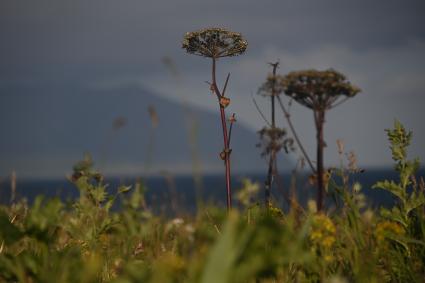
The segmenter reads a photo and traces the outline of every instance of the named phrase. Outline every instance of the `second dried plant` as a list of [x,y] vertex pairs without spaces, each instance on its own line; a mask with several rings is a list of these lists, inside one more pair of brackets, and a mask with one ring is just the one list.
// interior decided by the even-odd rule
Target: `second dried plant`
[[257,146],[262,148],[261,156],[268,158],[268,166],[267,175],[265,183],[265,206],[271,206],[271,190],[274,184],[278,179],[277,156],[279,152],[283,149],[288,153],[288,149],[292,149],[293,140],[286,137],[286,131],[283,129],[278,127],[276,123],[276,118],[275,103],[278,96],[282,93],[282,89],[279,84],[277,75],[276,74],[279,62],[274,63],[269,63],[272,68],[272,73],[267,78],[265,82],[259,88],[257,93],[262,96],[270,99],[270,122],[265,116],[259,108],[254,99],[254,102],[257,108],[267,125],[258,132],[259,133],[261,142]]
[[350,83],[344,75],[332,69],[322,71],[314,70],[295,71],[290,73],[283,77],[280,83],[286,95],[287,95],[302,105],[312,110],[316,129],[317,151],[317,167],[316,174],[318,191],[317,198],[317,210],[322,210],[324,204],[325,182],[324,177],[325,173],[324,164],[324,157],[323,153],[325,145],[324,136],[324,132],[325,116],[327,111],[339,105],[348,99],[360,92],[360,89]]

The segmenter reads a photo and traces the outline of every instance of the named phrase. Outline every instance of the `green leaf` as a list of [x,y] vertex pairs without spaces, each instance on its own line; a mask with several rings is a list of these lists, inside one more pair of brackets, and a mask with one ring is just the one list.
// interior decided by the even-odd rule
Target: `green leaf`
[[0,239],[6,243],[7,244],[12,244],[18,241],[23,237],[23,233],[12,223],[10,221],[8,216],[4,211],[0,211]]
[[118,193],[120,194],[129,192],[131,190],[132,186],[120,186],[118,189]]
[[114,203],[116,198],[113,196],[109,196],[108,199],[104,205],[104,209],[107,211],[109,211],[111,207],[112,207]]
[[96,203],[101,203],[106,200],[107,194],[105,190],[105,187],[101,186],[99,186],[95,188],[90,192],[92,196]]
[[413,210],[423,205],[425,205],[425,196],[420,192],[414,193],[416,192],[412,192],[407,202],[406,203],[405,208],[406,214],[408,214]]
[[216,283],[218,282],[223,283],[230,282],[232,269],[233,266],[237,257],[237,250],[235,245],[237,238],[237,214],[231,213],[224,228],[223,233],[214,246],[210,254],[205,267],[202,278],[201,283]]
[[386,237],[389,239],[394,241],[401,245],[406,251],[408,255],[409,254],[410,256],[410,250],[407,242],[406,241],[407,238],[403,237],[401,237],[398,235],[391,233],[387,233]]
[[382,189],[390,192],[399,198],[399,199],[404,200],[405,196],[405,191],[397,184],[393,181],[383,180],[385,181],[380,181],[376,183],[376,184],[371,187],[374,189]]

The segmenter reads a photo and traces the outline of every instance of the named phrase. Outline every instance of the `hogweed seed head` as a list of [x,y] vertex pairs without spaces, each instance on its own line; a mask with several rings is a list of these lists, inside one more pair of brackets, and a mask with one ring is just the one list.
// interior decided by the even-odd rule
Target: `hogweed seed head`
[[189,32],[185,34],[182,44],[182,48],[186,49],[187,53],[205,57],[216,58],[232,56],[236,56],[244,53],[248,45],[246,39],[245,41],[240,33],[233,32],[220,28],[208,28],[193,32]]
[[337,71],[330,69],[323,71],[313,70],[296,71],[289,73],[280,80],[280,83],[286,95],[288,95],[301,104],[309,108],[326,110],[331,108],[338,98],[343,96],[352,97],[361,91],[359,88],[351,84],[344,75]]
[[279,95],[284,92],[284,88],[282,84],[280,83],[283,79],[282,76],[278,75],[269,74],[266,80],[260,87],[257,92],[258,95],[266,97],[266,96]]
[[294,150],[293,145],[293,140],[289,138],[285,138],[287,134],[285,130],[277,127],[269,128],[271,127],[263,127],[258,133],[260,137],[260,142],[256,146],[262,149],[261,156],[264,157],[274,152],[278,152],[283,149],[287,152]]

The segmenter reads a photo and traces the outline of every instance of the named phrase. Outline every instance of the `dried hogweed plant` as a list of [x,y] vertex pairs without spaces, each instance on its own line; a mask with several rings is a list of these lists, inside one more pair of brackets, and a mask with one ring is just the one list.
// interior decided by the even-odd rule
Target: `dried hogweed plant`
[[216,76],[216,63],[219,58],[236,56],[244,53],[247,47],[247,42],[240,33],[233,32],[220,28],[209,28],[187,33],[185,34],[182,46],[188,53],[208,58],[212,60],[212,81],[209,83],[211,92],[217,96],[220,111],[224,148],[219,156],[225,163],[226,190],[227,208],[230,209],[232,205],[231,193],[230,156],[231,152],[230,145],[231,132],[233,124],[236,121],[234,113],[228,121],[230,124],[228,131],[225,110],[230,103],[230,99],[225,96],[230,74],[228,74],[223,87],[221,91],[217,85]]
[[287,95],[305,107],[312,109],[316,128],[317,150],[317,171],[316,169],[318,191],[317,200],[317,207],[319,211],[323,208],[325,187],[324,184],[324,163],[323,150],[325,146],[324,137],[324,131],[325,115],[327,111],[339,105],[360,92],[360,89],[350,83],[344,75],[334,70],[331,69],[323,71],[313,70],[308,70],[292,72],[283,77],[281,81],[282,88]]
[[260,87],[257,92],[260,95],[264,97],[269,97],[271,102],[270,106],[271,122],[266,119],[264,115],[258,107],[254,99],[254,102],[258,110],[267,124],[267,126],[263,127],[259,132],[261,142],[256,146],[262,148],[261,157],[269,157],[267,176],[265,183],[265,205],[270,207],[271,195],[271,189],[275,180],[278,176],[277,161],[277,154],[283,149],[287,152],[292,148],[293,140],[286,137],[286,131],[283,129],[276,126],[275,109],[275,100],[282,92],[282,90],[277,82],[277,77],[276,72],[280,62],[269,63],[272,68],[272,74],[269,75],[264,83]]

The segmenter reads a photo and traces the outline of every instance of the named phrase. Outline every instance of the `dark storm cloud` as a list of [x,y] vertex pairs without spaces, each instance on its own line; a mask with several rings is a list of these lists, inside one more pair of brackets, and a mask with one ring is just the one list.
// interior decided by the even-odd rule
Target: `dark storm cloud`
[[64,76],[83,72],[90,76],[128,72],[149,72],[158,68],[158,58],[164,55],[180,55],[179,44],[183,32],[206,26],[221,25],[243,32],[250,42],[250,52],[257,53],[263,45],[272,44],[299,52],[324,43],[333,43],[360,49],[382,46],[400,45],[412,39],[425,37],[424,11],[425,1],[346,1],[336,0],[314,1],[215,1],[211,2],[197,1],[116,1],[110,0],[78,1],[2,1],[0,12],[0,30],[2,42],[0,52],[2,62],[0,74],[5,77],[24,75],[49,75],[64,72]]
[[[425,80],[425,1],[367,0],[350,0],[224,1],[178,0],[174,1],[106,0],[76,0],[70,1],[39,0],[35,1],[0,1],[0,102],[2,106],[0,129],[4,132],[19,127],[19,142],[30,142],[28,117],[12,112],[16,109],[33,109],[24,96],[42,96],[46,93],[62,96],[72,96],[72,101],[85,101],[86,89],[110,90],[128,86],[144,89],[149,88],[154,92],[176,101],[183,101],[208,109],[215,109],[215,104],[201,96],[207,92],[204,81],[208,79],[207,61],[187,55],[179,46],[185,32],[209,26],[223,26],[242,33],[249,43],[246,55],[219,63],[220,78],[231,70],[232,78],[229,88],[232,94],[232,111],[237,112],[241,122],[255,130],[261,126],[261,121],[252,105],[249,93],[254,93],[268,71],[266,62],[280,58],[282,65],[281,72],[304,68],[336,68],[347,74],[349,78],[363,89],[362,95],[329,115],[333,118],[328,124],[329,145],[337,138],[346,138],[366,165],[387,165],[391,162],[382,128],[390,126],[394,118],[399,118],[415,131],[415,140],[411,152],[416,155],[424,154],[419,144],[425,143],[425,134],[421,133],[422,128]],[[298,108],[294,117],[309,148],[314,149],[313,129],[309,123],[310,113]],[[164,56],[170,57],[181,77],[179,82],[169,76],[161,61]],[[56,161],[62,148],[56,144],[57,151],[49,156],[50,146],[46,140],[44,151],[31,154]],[[26,163],[25,151],[16,157],[17,162]],[[39,114],[44,115],[48,106],[46,97],[46,110],[40,105]],[[25,90],[13,92],[14,98],[8,90],[17,87]],[[21,104],[15,109],[7,105],[17,101]],[[94,107],[92,116],[101,113]],[[335,157],[328,157],[332,163]],[[59,108],[56,113],[64,113]]]

